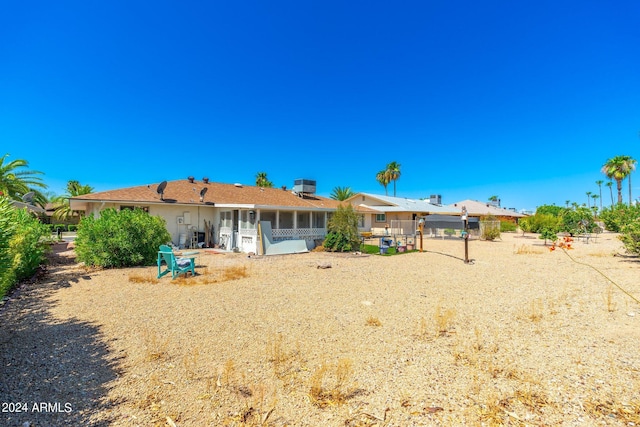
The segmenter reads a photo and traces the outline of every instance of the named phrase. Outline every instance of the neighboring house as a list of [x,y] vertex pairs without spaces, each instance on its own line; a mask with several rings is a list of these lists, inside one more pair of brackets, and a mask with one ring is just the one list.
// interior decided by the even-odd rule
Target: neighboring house
[[84,210],[86,214],[99,216],[101,210],[108,208],[125,209],[142,208],[150,214],[165,218],[174,245],[188,245],[192,237],[204,242],[205,222],[213,225],[213,243],[224,249],[258,253],[257,225],[260,220],[271,222],[274,240],[305,239],[310,250],[325,237],[328,220],[340,202],[315,195],[315,181],[312,187],[304,187],[305,192],[296,192],[282,188],[265,188],[235,184],[214,183],[205,178],[200,181],[190,178],[182,180],[167,181],[162,194],[158,193],[159,183],[77,196],[70,199],[70,207],[75,210]]
[[459,210],[464,206],[465,206],[470,217],[481,217],[491,215],[496,217],[500,220],[517,223],[519,219],[527,216],[526,214],[520,213],[514,210],[502,208],[494,202],[482,202],[468,199],[449,205]]
[[460,215],[461,209],[455,209],[449,205],[439,205],[426,200],[413,199],[380,195],[365,193],[359,193],[346,200],[346,202],[350,203],[363,215],[360,226],[361,231],[369,231],[375,235],[388,234],[386,227],[391,227],[392,221],[412,221],[428,215],[438,214],[439,215]]

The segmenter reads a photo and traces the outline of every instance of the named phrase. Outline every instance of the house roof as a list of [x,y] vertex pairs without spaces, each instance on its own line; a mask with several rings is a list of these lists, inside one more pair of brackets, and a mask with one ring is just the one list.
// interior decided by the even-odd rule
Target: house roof
[[[158,183],[88,194],[70,198],[71,209],[83,210],[88,203],[99,203],[103,202],[112,203],[193,205],[202,206],[231,207],[258,208],[294,208],[302,210],[335,210],[340,202],[329,198],[313,195],[298,196],[290,191],[277,188],[265,188],[235,184],[229,184],[201,181],[184,179],[180,180],[168,181],[162,197],[157,193]],[[200,199],[200,193],[205,187],[207,190],[201,203]]]
[[426,200],[413,199],[379,195],[368,193],[359,193],[346,200],[350,201],[354,200],[358,197],[365,196],[369,199],[379,200],[381,204],[374,204],[370,202],[366,204],[361,204],[358,206],[368,208],[380,213],[403,212],[435,214],[459,214],[461,210],[448,205],[439,205],[433,204]]
[[459,210],[462,206],[466,206],[468,214],[475,216],[489,215],[518,218],[521,217],[526,217],[527,215],[507,209],[494,206],[486,202],[482,202],[468,199],[449,205],[455,207]]
[[15,207],[19,209],[21,209],[26,208],[28,211],[38,213],[44,213],[45,209],[35,205],[29,204],[22,202],[11,200],[11,204]]

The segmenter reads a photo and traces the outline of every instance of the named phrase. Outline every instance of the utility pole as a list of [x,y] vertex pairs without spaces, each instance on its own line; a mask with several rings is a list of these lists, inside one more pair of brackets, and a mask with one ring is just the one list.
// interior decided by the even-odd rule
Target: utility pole
[[464,239],[465,251],[464,263],[468,264],[470,263],[469,259],[468,250],[468,241],[469,237],[468,228],[468,213],[466,207],[467,206],[462,206],[462,214],[461,218],[463,222],[463,228],[462,235]]

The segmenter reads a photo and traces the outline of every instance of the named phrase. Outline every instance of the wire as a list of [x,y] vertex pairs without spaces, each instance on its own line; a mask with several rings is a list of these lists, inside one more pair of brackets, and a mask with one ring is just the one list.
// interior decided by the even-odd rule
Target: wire
[[566,255],[574,262],[578,264],[586,266],[591,268],[600,274],[606,279],[628,296],[640,305],[640,300],[627,291],[609,277],[597,268],[589,264],[582,262],[578,261],[569,254],[565,248],[561,248]]

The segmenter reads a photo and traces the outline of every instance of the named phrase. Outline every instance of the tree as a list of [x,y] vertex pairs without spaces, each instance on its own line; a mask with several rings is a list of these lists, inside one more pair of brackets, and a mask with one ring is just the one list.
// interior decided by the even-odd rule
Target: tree
[[57,219],[67,219],[73,216],[78,215],[82,216],[79,211],[75,211],[70,208],[69,198],[88,194],[92,193],[94,189],[88,185],[81,185],[77,180],[70,180],[67,184],[67,193],[61,196],[57,196],[52,200],[55,210],[53,216]]
[[602,189],[601,187],[604,182],[603,180],[597,180],[595,183],[598,185],[599,189],[600,208],[601,211],[602,209]]
[[266,172],[258,172],[256,175],[256,186],[261,187],[271,188],[273,187],[273,183],[272,182],[268,180]]
[[611,202],[611,206],[615,205],[614,204],[613,194],[612,189],[613,183],[610,179],[605,185],[610,189]]
[[[622,156],[616,156],[608,160],[602,167],[601,171],[610,179],[615,180],[617,184],[618,200],[619,204],[623,203],[622,194],[622,182],[628,175],[630,179],[631,172],[635,169],[636,161],[629,156],[620,155]],[[630,184],[629,192],[631,197],[631,181],[629,178],[629,186]],[[632,200],[630,197],[629,203],[631,204]]]
[[28,161],[21,159],[14,160],[5,164],[5,161],[10,154],[6,154],[0,158],[0,192],[5,196],[11,199],[20,201],[23,196],[30,192],[34,191],[36,201],[40,201],[46,199],[42,193],[37,188],[47,189],[47,185],[43,183],[39,175],[44,174],[39,171],[18,169],[28,167]]
[[493,195],[488,198],[488,201],[492,202],[496,202],[500,199],[499,198],[497,195]]
[[400,177],[401,173],[400,169],[401,165],[395,161],[391,161],[386,167],[386,172],[388,176],[389,181],[393,181],[394,189],[394,197],[396,197],[396,182]]
[[593,204],[592,208],[595,210],[597,210],[597,202],[596,202],[600,195],[594,194],[590,196],[593,200]]
[[359,217],[350,203],[345,206],[340,204],[335,213],[329,221],[328,226],[328,232],[322,246],[328,251],[348,252],[358,250],[360,246],[360,237],[358,231],[358,221]]
[[353,196],[354,194],[350,187],[342,187],[336,186],[332,191],[330,198],[335,199],[333,200],[343,201]]
[[385,189],[385,195],[388,195],[387,187],[390,182],[389,176],[388,175],[387,170],[381,170],[383,171],[379,171],[376,175],[376,179]]
[[590,208],[590,198],[592,194],[590,191],[588,191],[586,192],[587,198],[587,207]]

